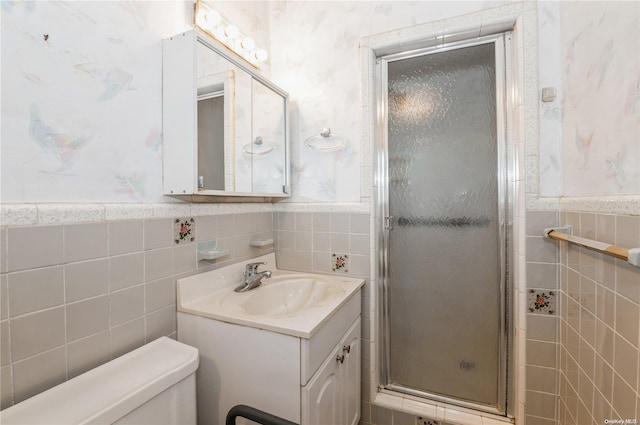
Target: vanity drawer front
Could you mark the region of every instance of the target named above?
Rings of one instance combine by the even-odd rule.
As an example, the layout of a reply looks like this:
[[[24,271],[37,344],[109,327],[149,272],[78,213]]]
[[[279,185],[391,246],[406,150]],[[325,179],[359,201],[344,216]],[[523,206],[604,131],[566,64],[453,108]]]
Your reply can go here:
[[[311,339],[301,339],[301,367],[300,384],[304,387],[329,354],[336,346],[352,324],[361,313],[361,306],[360,291],[358,291],[331,317]]]

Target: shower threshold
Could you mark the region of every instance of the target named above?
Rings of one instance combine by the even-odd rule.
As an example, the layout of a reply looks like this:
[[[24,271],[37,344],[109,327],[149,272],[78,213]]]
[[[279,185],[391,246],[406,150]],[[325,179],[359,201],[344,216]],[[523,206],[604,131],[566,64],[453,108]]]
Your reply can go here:
[[[417,391],[394,385],[389,385],[385,388],[381,388],[371,403],[374,405],[422,417],[422,418],[443,421],[448,425],[505,425],[514,423],[514,419],[495,412],[489,411],[487,406],[480,406],[476,404]],[[477,410],[482,407],[483,411]]]

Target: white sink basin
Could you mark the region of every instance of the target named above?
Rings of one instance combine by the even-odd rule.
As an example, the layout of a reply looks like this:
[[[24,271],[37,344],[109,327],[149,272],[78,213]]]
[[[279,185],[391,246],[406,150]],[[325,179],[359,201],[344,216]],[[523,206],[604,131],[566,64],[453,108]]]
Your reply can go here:
[[[239,293],[233,292],[226,295],[221,302],[221,308],[231,313],[241,313],[252,316],[279,316],[286,315],[291,316],[306,309],[320,306],[332,299],[341,296],[345,291],[336,282],[322,276],[314,276],[306,274],[294,274],[271,277],[271,279],[263,279],[262,285],[245,293]]]
[[[344,277],[340,275],[323,275],[308,273],[291,272],[275,269],[275,255],[269,254],[246,262],[264,261],[268,263],[259,270],[272,270],[271,279],[264,278],[261,286],[246,292],[234,292],[235,288],[241,283],[244,264],[237,264],[178,280],[177,308],[179,312],[192,314],[214,319],[273,331],[303,338],[309,338],[343,305],[358,292],[364,283],[362,279]]]

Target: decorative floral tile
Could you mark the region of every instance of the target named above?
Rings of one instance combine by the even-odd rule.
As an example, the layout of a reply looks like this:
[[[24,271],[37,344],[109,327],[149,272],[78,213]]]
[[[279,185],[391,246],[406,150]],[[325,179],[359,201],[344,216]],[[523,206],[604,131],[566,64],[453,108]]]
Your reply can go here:
[[[556,306],[555,291],[550,291],[538,290],[530,289],[528,296],[528,304],[530,313],[547,314],[556,314]]]
[[[175,219],[174,224],[174,240],[176,244],[185,243],[189,243],[195,241],[195,219],[191,217],[192,218],[179,218]]]
[[[349,269],[348,258],[348,254],[340,254],[332,253],[332,261],[331,265],[332,267],[332,271],[337,272],[343,272],[347,273]]]

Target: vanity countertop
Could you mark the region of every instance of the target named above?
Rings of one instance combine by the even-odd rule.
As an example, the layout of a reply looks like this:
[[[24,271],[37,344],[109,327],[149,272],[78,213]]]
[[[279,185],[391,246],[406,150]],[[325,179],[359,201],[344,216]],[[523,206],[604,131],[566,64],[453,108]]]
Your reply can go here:
[[[359,291],[365,280],[337,275],[328,275],[280,270],[276,268],[275,255],[272,253],[267,255],[178,280],[177,285],[177,311],[231,323],[257,328],[308,339],[312,337],[328,319]],[[261,286],[246,292],[233,292],[243,279],[244,265],[250,262],[267,262],[259,269],[273,271],[270,279],[264,278]]]

